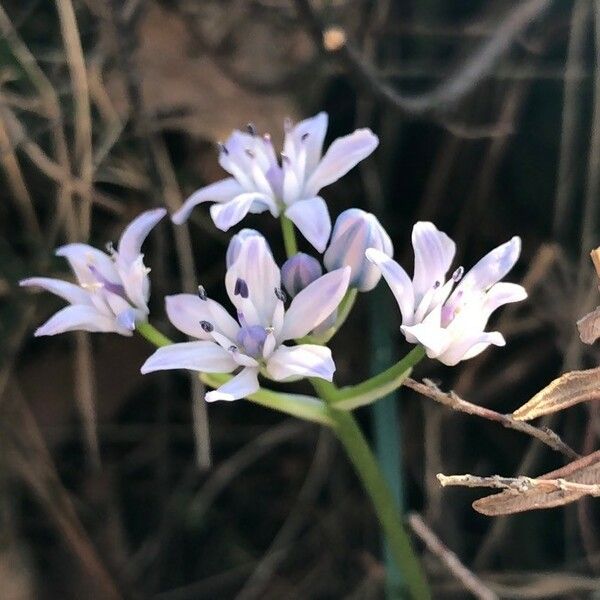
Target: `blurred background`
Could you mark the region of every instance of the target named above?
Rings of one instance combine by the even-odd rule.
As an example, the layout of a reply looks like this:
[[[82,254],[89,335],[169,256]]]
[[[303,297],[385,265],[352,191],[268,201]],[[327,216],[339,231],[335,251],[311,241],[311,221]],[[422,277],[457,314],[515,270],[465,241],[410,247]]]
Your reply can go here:
[[[333,217],[352,205],[376,212],[394,239],[396,260],[411,270],[410,231],[415,220],[432,220],[458,242],[457,264],[471,265],[484,253],[515,235],[523,237],[523,256],[509,278],[528,287],[530,300],[503,310],[494,322],[509,344],[452,369],[427,361],[415,371],[470,401],[509,413],[561,372],[599,365],[598,349],[581,345],[574,322],[599,302],[588,252],[600,243],[600,2],[589,0],[464,0],[456,3],[431,0],[127,0],[4,0],[0,1],[0,577],[1,600],[126,598],[189,599],[376,599],[385,597],[385,566],[375,514],[339,446],[329,432],[243,402],[204,405],[202,387],[184,373],[141,377],[139,367],[151,349],[142,338],[76,333],[34,340],[32,331],[63,304],[56,297],[19,291],[17,280],[30,275],[67,276],[66,264],[52,255],[55,246],[77,239],[104,248],[139,211],[161,204],[174,211],[192,191],[222,177],[214,144],[250,121],[280,142],[284,117],[299,119],[325,109],[330,115],[329,141],[358,127],[370,126],[382,139],[375,155],[324,192]],[[383,458],[394,489],[408,511],[416,511],[441,540],[501,598],[591,598],[600,588],[597,502],[591,499],[564,508],[490,520],[470,508],[481,491],[439,487],[436,472],[535,476],[563,465],[561,456],[520,433],[449,410],[407,389],[397,397],[357,414]],[[164,317],[161,296],[204,285],[212,298],[223,300],[224,254],[229,236],[217,230],[202,206],[185,228],[163,221],[144,246],[153,284],[152,320],[167,334],[177,336]],[[398,310],[384,284],[360,297],[351,318],[333,342],[338,382],[349,385],[390,364],[409,349],[398,332]],[[580,405],[547,422],[580,454],[596,450],[600,419],[594,403]],[[468,593],[416,539],[437,598],[465,598]],[[262,214],[243,222],[269,236],[278,260],[284,257],[278,222]]]

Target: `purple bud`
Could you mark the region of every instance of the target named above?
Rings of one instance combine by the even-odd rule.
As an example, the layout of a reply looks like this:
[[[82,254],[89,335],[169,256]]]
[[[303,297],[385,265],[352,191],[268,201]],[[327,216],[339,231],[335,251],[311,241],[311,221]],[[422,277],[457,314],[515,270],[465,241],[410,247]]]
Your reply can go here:
[[[328,271],[332,271],[347,266],[351,267],[350,287],[354,287],[363,292],[372,290],[377,284],[381,276],[381,271],[374,265],[368,261],[365,255],[366,249],[375,248],[383,252],[391,258],[393,254],[393,247],[390,237],[375,216],[360,209],[354,208],[342,212],[338,217],[334,226],[329,246],[324,255],[324,264]]]
[[[298,253],[287,260],[281,267],[281,276],[283,285],[290,296],[293,297],[317,279],[322,275],[322,269],[320,264],[317,259],[304,253]]]

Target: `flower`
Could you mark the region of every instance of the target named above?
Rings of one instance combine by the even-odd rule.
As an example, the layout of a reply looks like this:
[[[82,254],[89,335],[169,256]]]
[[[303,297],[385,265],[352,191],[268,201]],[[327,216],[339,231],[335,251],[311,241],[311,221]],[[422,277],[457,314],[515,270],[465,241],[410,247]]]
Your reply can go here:
[[[329,271],[345,266],[351,266],[350,287],[356,288],[362,292],[370,291],[376,286],[381,277],[381,271],[366,258],[365,251],[369,248],[374,248],[381,251],[389,257],[393,256],[393,247],[391,239],[376,217],[372,214],[356,208],[352,208],[341,213],[336,220],[329,246],[324,255],[324,264]]]
[[[254,234],[242,240],[236,260],[227,270],[225,281],[228,295],[237,310],[237,321],[220,304],[207,297],[203,288],[199,288],[199,295],[183,294],[166,297],[166,308],[169,319],[177,329],[198,340],[165,346],[157,350],[142,366],[142,373],[164,370],[177,369],[217,373],[237,373],[233,378],[216,390],[205,395],[207,401],[240,399],[251,394],[259,389],[258,376],[259,372],[276,381],[286,381],[306,377],[318,377],[331,381],[335,368],[330,349],[323,346],[307,344],[288,345],[283,342],[304,337],[336,308],[347,291],[350,269],[337,270],[320,277],[299,293],[285,310],[280,273],[265,239]]]
[[[73,243],[58,248],[55,254],[67,259],[77,279],[77,284],[53,278],[35,277],[22,280],[19,284],[24,287],[39,287],[66,299],[71,304],[55,314],[43,325],[36,330],[35,336],[53,335],[74,330],[81,330],[93,332],[113,332],[128,336],[132,335],[136,322],[146,321],[149,310],[147,304],[149,297],[150,285],[148,274],[150,270],[145,267],[140,249],[147,235],[167,212],[161,208],[144,212],[127,226],[120,239],[117,251],[110,246],[109,254],[83,243]]]
[[[381,271],[397,301],[402,315],[402,330],[408,342],[422,344],[430,358],[436,358],[446,365],[453,365],[478,355],[491,344],[502,346],[506,343],[501,333],[484,331],[490,316],[497,308],[505,304],[524,300],[527,296],[526,290],[520,285],[500,281],[512,268],[519,257],[521,246],[520,237],[515,237],[488,253],[465,275],[463,267],[457,268],[447,282],[446,276],[455,255],[455,242],[429,222],[417,222],[413,228],[412,241],[415,257],[414,275],[412,281],[402,267],[380,250],[368,248],[366,255]]]
[[[327,207],[319,192],[322,188],[336,181],[374,151],[378,144],[378,138],[368,129],[358,129],[349,135],[336,139],[322,157],[322,149],[328,122],[328,114],[321,112],[315,116],[302,121],[294,126],[288,121],[285,125],[284,150],[278,160],[269,135],[260,136],[251,124],[246,132],[236,130],[221,147],[218,163],[232,176],[196,191],[171,218],[179,225],[186,220],[194,207],[202,202],[213,202],[210,212],[216,226],[224,232],[241,221],[248,213],[261,213],[267,210],[276,218],[282,213],[292,221],[308,241],[320,252],[324,251],[331,232],[331,221]]]
[[[313,257],[304,253],[298,253],[286,260],[281,269],[281,275],[284,288],[292,298],[322,275],[322,269],[320,263]]]

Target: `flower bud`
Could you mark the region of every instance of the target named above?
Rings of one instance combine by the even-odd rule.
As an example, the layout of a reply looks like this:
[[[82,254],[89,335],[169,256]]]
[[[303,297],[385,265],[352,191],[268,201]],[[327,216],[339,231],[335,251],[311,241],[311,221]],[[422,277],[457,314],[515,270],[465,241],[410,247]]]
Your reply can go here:
[[[264,237],[258,231],[248,228],[244,228],[232,237],[229,243],[226,254],[226,268],[229,269],[238,257],[243,242],[248,239],[254,237]]]
[[[350,287],[354,287],[363,292],[372,290],[377,284],[381,276],[381,271],[366,259],[365,252],[368,248],[376,248],[390,257],[393,255],[393,247],[390,237],[375,216],[360,209],[352,208],[343,212],[338,216],[333,231],[330,244],[324,255],[324,264],[329,272],[345,266],[351,266]]]
[[[317,279],[322,275],[322,269],[320,264],[317,259],[304,253],[298,253],[290,258],[282,265],[281,270],[282,283],[290,296],[293,297]]]

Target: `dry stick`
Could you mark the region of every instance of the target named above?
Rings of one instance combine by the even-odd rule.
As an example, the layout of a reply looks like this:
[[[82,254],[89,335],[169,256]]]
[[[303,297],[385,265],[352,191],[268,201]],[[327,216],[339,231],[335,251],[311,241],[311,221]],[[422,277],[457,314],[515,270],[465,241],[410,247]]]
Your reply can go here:
[[[4,112],[0,106],[0,162],[6,175],[7,182],[16,201],[17,208],[21,213],[22,218],[32,236],[39,238],[41,237],[41,232],[38,220],[34,209],[32,200],[30,196],[15,153],[12,147],[5,121]]]
[[[426,378],[422,384],[408,377],[403,385],[454,410],[496,422],[507,428],[521,432],[533,437],[572,460],[580,458],[578,454],[562,441],[556,433],[549,429],[543,429],[515,419],[510,415],[506,415],[490,409],[474,404],[462,399],[452,391],[448,393],[442,391],[434,384]]]
[[[584,57],[586,34],[588,29],[591,4],[588,0],[577,0],[572,10],[569,39],[565,69],[564,96],[560,149],[554,215],[553,231],[555,239],[563,239],[567,229],[567,220],[570,214],[575,186],[577,153],[576,146],[583,86],[575,79],[574,75],[584,70]]]
[[[86,184],[85,192],[82,196],[82,204],[80,214],[80,233],[84,239],[89,238],[91,218],[91,195],[93,168],[92,131],[91,111],[86,66],[74,9],[71,0],[56,0],[62,36],[72,84],[74,104],[75,152],[75,158],[78,163],[78,171],[81,178]]]
[[[477,598],[481,600],[498,600],[498,595],[490,589],[472,572],[462,563],[455,553],[448,549],[432,530],[428,527],[419,514],[413,512],[408,515],[408,523],[415,535],[420,538],[430,552],[436,556],[459,582]]]
[[[538,489],[549,492],[558,491],[573,492],[596,497],[600,496],[600,484],[586,484],[569,481],[563,478],[553,479],[540,479],[523,476],[515,477],[505,477],[497,475],[485,477],[476,476],[469,474],[448,476],[440,473],[436,476],[442,487],[453,486],[458,486],[476,488],[482,488],[507,489],[512,490],[516,493],[523,493],[533,489]]]
[[[517,5],[496,29],[492,37],[484,43],[480,49],[462,65],[455,75],[449,77],[432,91],[419,96],[407,96],[396,90],[382,79],[376,68],[361,55],[351,42],[347,40],[344,31],[325,30],[319,17],[312,7],[310,0],[294,0],[298,12],[318,48],[324,52],[330,52],[344,63],[350,76],[354,78],[379,99],[408,115],[420,116],[442,108],[461,99],[473,89],[509,49],[522,32],[532,23],[543,15],[552,5],[552,0],[528,0]],[[335,39],[331,33],[338,33]]]

